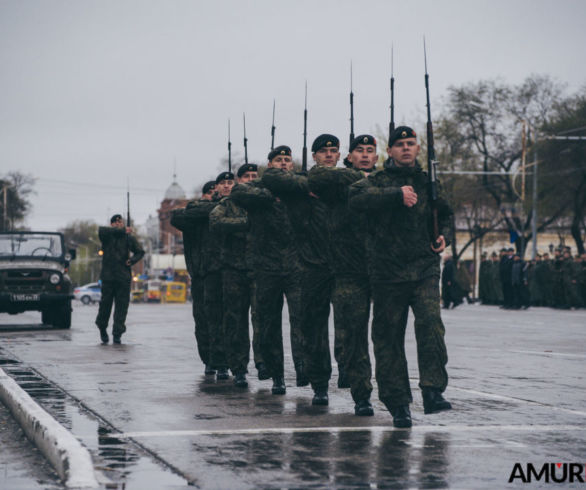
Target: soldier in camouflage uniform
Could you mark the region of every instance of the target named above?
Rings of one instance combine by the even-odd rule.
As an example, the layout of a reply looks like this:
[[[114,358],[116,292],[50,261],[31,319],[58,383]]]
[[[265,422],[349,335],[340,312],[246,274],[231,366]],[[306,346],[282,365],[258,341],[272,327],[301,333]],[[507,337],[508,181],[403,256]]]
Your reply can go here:
[[[109,340],[107,329],[113,303],[115,303],[115,308],[113,320],[113,343],[121,344],[121,336],[126,330],[125,322],[129,305],[132,274],[131,267],[143,258],[144,252],[138,241],[132,234],[132,229],[126,226],[120,213],[111,217],[111,227],[99,227],[99,236],[103,253],[101,275],[100,274],[102,295],[97,316],[95,322],[99,330],[102,343],[107,344]]]
[[[255,275],[257,295],[257,318],[260,337],[260,347],[262,356],[273,382],[272,394],[286,394],[284,377],[284,358],[282,332],[282,307],[286,296],[289,314],[292,355],[295,366],[303,360],[303,337],[301,329],[301,268],[292,224],[285,204],[271,193],[261,181],[256,180],[246,184],[239,184],[234,188],[231,197],[235,204],[245,209],[248,215],[250,227],[252,267]],[[290,147],[280,146],[269,152],[269,168],[280,168],[288,170],[293,168]]]
[[[548,253],[544,253],[541,259],[537,264],[535,273],[536,281],[539,285],[539,288],[541,292],[541,302],[540,306],[545,306],[549,307],[553,306],[552,270],[552,266],[549,254]]]
[[[497,305],[501,305],[503,302],[503,297],[502,284],[500,278],[500,264],[499,257],[494,251],[491,255],[492,266],[490,270],[491,272],[491,285],[492,295],[491,304]]]
[[[222,194],[228,195],[234,183],[234,175],[229,172],[223,172],[218,175],[215,184],[215,193],[211,201],[206,200],[192,201],[185,207],[185,217],[192,227],[199,227],[202,231],[201,260],[203,280],[203,302],[205,318],[208,326],[209,338],[209,368],[217,371],[216,377],[221,381],[229,378],[225,341],[222,330],[223,314],[222,284],[220,253],[220,235],[209,230],[209,214],[217,205]]]
[[[409,405],[412,401],[404,344],[409,306],[414,312],[420,380],[425,414],[450,409],[452,405],[441,396],[448,383],[447,365],[447,352],[444,340],[445,329],[441,317],[439,288],[440,268],[440,253],[444,250],[451,235],[451,211],[439,188],[437,202],[439,236],[434,244],[431,208],[428,191],[428,179],[416,159],[420,150],[414,130],[402,125],[389,136],[388,158],[383,169],[352,185],[350,189],[350,207],[368,214],[370,231],[367,243],[369,274],[372,286],[374,315],[372,329],[379,397],[391,412],[395,427],[410,427],[412,423]]]
[[[339,158],[339,140],[334,136],[325,134],[318,137],[312,145],[313,157],[317,164],[309,171],[308,180],[310,189],[328,208],[327,228],[329,235],[329,244],[335,281],[332,296],[334,311],[335,338],[340,347],[335,347],[336,359],[349,381],[352,397],[355,402],[355,414],[361,416],[374,415],[369,396],[372,392],[371,375],[371,367],[368,344],[368,328],[371,294],[367,268],[365,243],[366,235],[366,218],[364,214],[348,209],[348,187],[372,172],[377,159],[375,139],[369,135],[363,135],[356,138],[350,148],[348,159],[353,168],[335,168],[336,163]]]
[[[210,229],[222,235],[221,249],[223,294],[223,330],[226,340],[228,364],[235,377],[234,384],[239,387],[248,387],[246,377],[250,348],[249,323],[249,309],[251,313],[253,328],[253,348],[255,364],[258,370],[259,379],[269,379],[269,374],[262,359],[259,346],[258,323],[256,313],[256,288],[252,268],[248,216],[245,210],[235,204],[229,196],[222,199],[210,214]],[[237,171],[237,184],[243,184],[258,178],[258,169],[256,164],[244,164]]]
[[[334,278],[331,269],[330,244],[327,227],[328,217],[328,209],[324,202],[311,195],[306,175],[297,174],[292,171],[279,168],[269,168],[263,174],[262,183],[286,206],[293,228],[302,268],[302,328],[305,345],[304,358],[305,362],[303,366],[296,365],[299,380],[299,372],[306,374],[314,392],[312,405],[328,405],[328,383],[331,376],[331,362],[328,331],[328,321]],[[308,382],[304,380],[297,385],[304,385]]]
[[[581,268],[579,255],[576,260],[572,257],[570,249],[568,249],[563,252],[564,259],[562,267],[562,278],[565,295],[565,302],[564,307],[568,309],[573,308],[579,308],[582,306],[581,297],[579,289],[579,284]]]
[[[487,252],[483,252],[481,256],[481,260],[479,268],[478,289],[478,297],[482,305],[483,304],[489,304],[490,299],[490,273],[491,263],[488,257]]]
[[[204,311],[204,282],[206,266],[203,255],[204,238],[209,234],[207,223],[190,219],[190,211],[185,208],[172,210],[171,225],[183,232],[184,253],[187,269],[191,279],[192,313],[195,324],[195,334],[197,347],[200,359],[205,364],[205,375],[216,375],[210,364],[210,351],[211,345],[209,327]],[[201,200],[211,202],[214,194],[215,181],[210,181],[203,185]]]

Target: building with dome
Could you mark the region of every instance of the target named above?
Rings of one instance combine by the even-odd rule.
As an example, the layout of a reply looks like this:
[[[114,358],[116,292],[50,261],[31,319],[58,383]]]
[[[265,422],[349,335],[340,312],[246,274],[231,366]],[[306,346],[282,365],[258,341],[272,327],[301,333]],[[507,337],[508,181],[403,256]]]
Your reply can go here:
[[[159,226],[159,231],[158,252],[161,254],[169,254],[174,255],[179,254],[183,254],[183,248],[182,233],[170,224],[171,212],[173,209],[185,207],[189,200],[186,195],[183,189],[177,182],[175,173],[172,183],[166,191],[163,199],[158,210]]]

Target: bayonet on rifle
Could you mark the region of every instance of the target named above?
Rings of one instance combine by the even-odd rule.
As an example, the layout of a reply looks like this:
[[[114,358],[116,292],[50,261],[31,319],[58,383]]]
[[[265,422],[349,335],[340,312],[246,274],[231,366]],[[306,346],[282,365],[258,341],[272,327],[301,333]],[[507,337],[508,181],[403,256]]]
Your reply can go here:
[[[245,164],[248,164],[247,142],[248,140],[246,136],[246,129],[245,114],[243,114],[243,118],[244,136],[244,142],[245,160]]]
[[[275,128],[276,130],[275,123],[275,100],[274,98],[273,105],[272,121],[271,132],[271,151],[274,150],[274,146]]]
[[[307,80],[305,83],[305,95],[304,118],[304,128],[303,141],[302,164],[302,171],[305,172],[307,171]]]
[[[354,132],[354,104],[353,81],[353,75],[352,62],[351,60],[350,71],[350,129],[349,144],[351,145],[355,137]]]
[[[394,115],[394,85],[395,81],[394,76],[394,51],[392,45],[391,54],[391,67],[390,90],[390,112],[389,135],[389,140],[395,128]]]
[[[230,124],[230,119],[228,119],[228,167],[229,165],[228,171],[231,172],[232,161],[231,160],[231,143]]]
[[[434,244],[437,244],[437,239],[439,235],[438,215],[437,206],[438,193],[437,192],[437,182],[436,169],[437,163],[435,154],[433,134],[433,128],[431,118],[429,84],[429,75],[427,69],[426,46],[424,36],[424,53],[425,75],[426,100],[427,104],[427,154],[430,203],[432,211],[433,225],[433,234]]]

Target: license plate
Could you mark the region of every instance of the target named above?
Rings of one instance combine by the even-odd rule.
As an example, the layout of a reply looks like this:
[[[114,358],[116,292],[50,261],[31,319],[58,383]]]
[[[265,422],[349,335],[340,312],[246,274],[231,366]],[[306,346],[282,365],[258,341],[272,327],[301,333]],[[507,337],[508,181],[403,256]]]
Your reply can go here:
[[[38,294],[13,294],[11,296],[11,300],[14,302],[39,301],[40,299],[40,295]]]

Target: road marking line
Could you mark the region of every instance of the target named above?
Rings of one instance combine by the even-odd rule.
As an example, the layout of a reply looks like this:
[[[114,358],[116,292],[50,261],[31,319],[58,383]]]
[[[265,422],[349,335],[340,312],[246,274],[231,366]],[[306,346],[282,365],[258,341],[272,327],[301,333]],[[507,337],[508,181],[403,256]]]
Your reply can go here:
[[[233,435],[279,434],[310,433],[364,432],[373,432],[377,433],[407,430],[414,432],[435,432],[504,431],[535,432],[586,431],[586,426],[578,425],[496,425],[472,426],[464,425],[446,426],[423,425],[415,426],[410,429],[397,429],[391,426],[334,427],[290,427],[238,429],[230,430],[226,429],[210,430],[189,430],[112,433],[110,437],[123,439],[124,438],[159,437]]]
[[[519,402],[523,402],[529,404],[552,409],[552,410],[581,416],[586,417],[586,412],[582,411],[558,407],[540,402],[532,400],[495,394],[474,390],[456,387],[451,386],[450,389],[461,391],[473,394],[492,398],[502,400]]]

